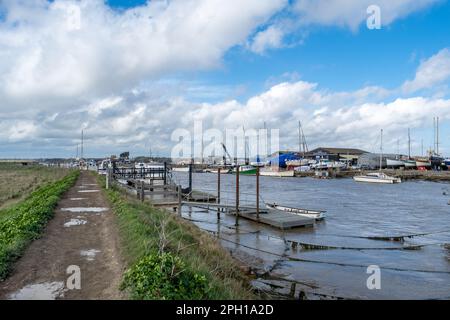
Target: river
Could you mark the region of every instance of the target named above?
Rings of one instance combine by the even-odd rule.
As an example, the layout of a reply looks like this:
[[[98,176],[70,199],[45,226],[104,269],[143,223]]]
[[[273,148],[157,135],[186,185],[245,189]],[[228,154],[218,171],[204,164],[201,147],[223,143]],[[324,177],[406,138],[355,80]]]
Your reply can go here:
[[[374,299],[450,299],[450,247],[445,245],[450,243],[450,208],[449,202],[450,184],[419,181],[415,181],[392,185],[362,184],[349,179],[280,178],[260,177],[261,200],[267,203],[275,202],[296,207],[327,210],[327,218],[322,222],[317,222],[313,228],[299,228],[283,231],[240,218],[239,228],[234,227],[235,217],[222,214],[222,219],[218,221],[216,212],[184,207],[183,216],[205,230],[216,233],[224,247],[230,250],[234,256],[255,267],[258,271],[259,277],[253,281],[255,287],[283,294],[290,293],[292,283],[296,283],[295,292],[296,297],[302,290],[308,299],[329,298]],[[217,188],[217,175],[197,172],[193,177],[193,189],[216,193]],[[246,202],[255,202],[255,176],[240,176],[241,201]],[[221,175],[222,198],[226,202],[233,203],[235,188],[235,175]],[[380,267],[380,289],[369,289],[366,283],[369,275],[367,268],[370,264]],[[409,238],[405,238],[405,242],[367,239],[373,236],[398,236],[419,235]],[[187,187],[189,176],[185,173],[174,173],[175,180]],[[293,249],[291,241],[327,247],[321,249],[298,247]]]

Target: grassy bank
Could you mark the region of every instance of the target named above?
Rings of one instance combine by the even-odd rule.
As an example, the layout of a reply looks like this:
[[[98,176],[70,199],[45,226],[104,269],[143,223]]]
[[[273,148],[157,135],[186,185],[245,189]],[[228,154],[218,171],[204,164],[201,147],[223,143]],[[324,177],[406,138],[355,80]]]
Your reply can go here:
[[[69,171],[68,169],[45,167],[37,165],[23,166],[19,164],[14,164],[0,163],[0,209],[3,209],[25,198],[32,192],[41,186],[45,184],[61,180]]]
[[[176,215],[140,202],[127,196],[117,189],[105,190],[117,216],[123,250],[129,269],[125,272],[122,289],[126,290],[132,299],[255,299],[248,285],[248,281],[230,255],[210,235],[203,232],[194,225],[183,220]],[[100,181],[104,186],[104,179],[100,177]]]
[[[61,196],[73,185],[77,179],[79,171],[72,171],[59,181],[50,183],[37,189],[22,201],[14,205],[0,211],[0,280],[5,279],[11,270],[11,266],[21,255],[30,242],[39,237],[47,222],[52,218],[54,209]]]

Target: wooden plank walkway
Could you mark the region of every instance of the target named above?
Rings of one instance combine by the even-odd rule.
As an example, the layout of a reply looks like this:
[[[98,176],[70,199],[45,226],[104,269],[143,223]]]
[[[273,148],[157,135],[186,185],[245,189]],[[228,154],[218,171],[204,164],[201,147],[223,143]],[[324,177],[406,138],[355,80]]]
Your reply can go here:
[[[264,210],[267,212],[262,214],[260,210],[259,221],[256,214],[256,210],[244,210],[239,212],[239,216],[246,219],[261,223],[282,229],[288,229],[300,227],[310,227],[314,226],[315,220],[314,218],[301,217],[297,215],[282,211],[269,209],[270,210]],[[233,215],[237,214],[234,209],[228,213]]]

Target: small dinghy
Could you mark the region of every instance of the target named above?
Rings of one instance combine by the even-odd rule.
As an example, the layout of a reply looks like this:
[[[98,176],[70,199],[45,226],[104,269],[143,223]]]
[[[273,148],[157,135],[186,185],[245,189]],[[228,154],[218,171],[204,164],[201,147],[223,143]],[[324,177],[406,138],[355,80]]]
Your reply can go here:
[[[304,217],[313,218],[316,220],[323,220],[325,217],[325,212],[327,211],[312,210],[290,207],[286,206],[282,206],[275,203],[271,203],[273,204],[266,204],[267,209],[274,209],[282,211],[287,212],[300,216]]]

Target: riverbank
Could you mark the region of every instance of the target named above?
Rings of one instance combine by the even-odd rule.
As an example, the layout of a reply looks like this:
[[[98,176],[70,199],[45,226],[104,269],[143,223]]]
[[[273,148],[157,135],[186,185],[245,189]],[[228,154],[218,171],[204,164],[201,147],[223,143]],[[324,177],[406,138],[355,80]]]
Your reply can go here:
[[[251,299],[257,298],[252,292],[248,278],[244,273],[242,269],[230,255],[215,239],[194,225],[163,209],[156,209],[148,203],[143,203],[113,187],[105,192],[117,217],[122,250],[128,268],[125,273],[122,289],[126,291],[132,299]],[[100,185],[105,186],[105,177],[99,177]]]
[[[61,180],[42,187],[33,192],[23,201],[0,211],[0,281],[4,279],[9,275],[12,266],[21,256],[29,244],[34,240],[39,238],[45,228],[47,223],[53,216],[53,212],[61,196],[74,184],[78,177],[78,171],[74,171]]]
[[[391,176],[397,177],[403,180],[420,180],[427,181],[446,182],[450,182],[450,171],[434,171],[406,170],[384,169],[381,171]],[[370,170],[329,170],[329,178],[351,178],[354,176],[376,171],[376,170],[368,171]],[[307,172],[296,172],[295,175],[297,177],[315,177],[315,171],[309,171]]]

